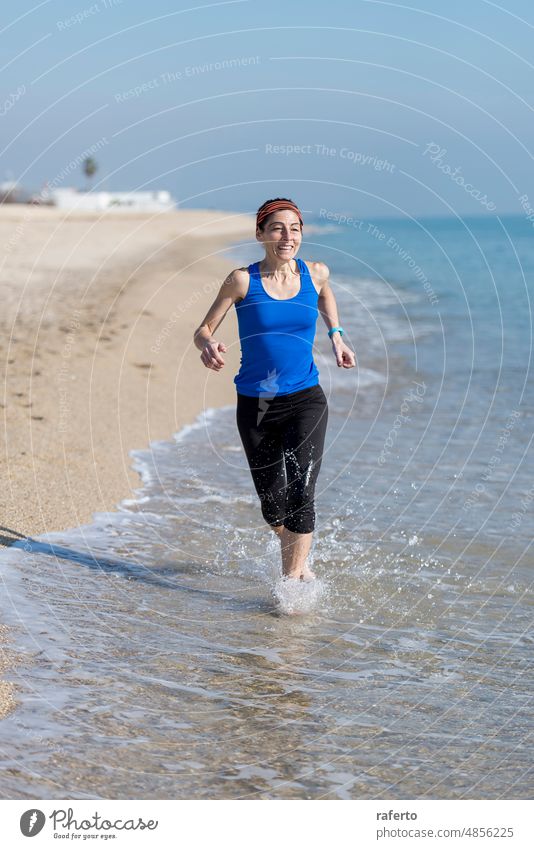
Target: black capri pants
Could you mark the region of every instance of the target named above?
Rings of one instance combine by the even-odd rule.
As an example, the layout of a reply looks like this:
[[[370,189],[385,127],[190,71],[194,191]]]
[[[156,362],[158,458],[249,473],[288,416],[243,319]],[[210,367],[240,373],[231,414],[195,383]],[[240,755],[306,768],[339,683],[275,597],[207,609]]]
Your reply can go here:
[[[321,465],[328,417],[328,405],[322,386],[318,384],[297,392],[279,395],[250,397],[237,393],[236,422],[251,472],[255,488],[260,500],[262,515],[269,525],[286,527],[294,533],[311,533],[315,526],[315,509],[314,505],[315,487]]]

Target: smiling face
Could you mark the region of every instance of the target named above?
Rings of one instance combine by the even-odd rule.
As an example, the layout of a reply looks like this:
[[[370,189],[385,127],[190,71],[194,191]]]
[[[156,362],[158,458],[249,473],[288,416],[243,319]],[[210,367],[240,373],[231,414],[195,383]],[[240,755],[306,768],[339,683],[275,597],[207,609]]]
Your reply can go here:
[[[288,261],[296,256],[302,240],[302,233],[299,218],[296,212],[290,209],[282,209],[271,214],[263,223],[263,230],[257,228],[256,233],[257,240],[264,245],[266,256],[275,265],[283,261]]]

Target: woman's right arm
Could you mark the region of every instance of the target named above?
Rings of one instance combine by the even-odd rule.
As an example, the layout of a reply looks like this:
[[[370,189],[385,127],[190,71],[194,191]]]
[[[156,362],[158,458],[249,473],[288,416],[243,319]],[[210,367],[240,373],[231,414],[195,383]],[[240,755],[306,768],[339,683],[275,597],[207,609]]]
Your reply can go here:
[[[195,345],[201,352],[201,360],[206,367],[218,371],[222,369],[225,363],[221,354],[227,351],[226,345],[222,342],[218,342],[214,339],[213,335],[223,320],[230,307],[237,301],[245,297],[247,292],[249,282],[247,269],[241,268],[233,270],[223,282],[216,297],[199,327],[195,330],[193,340]]]

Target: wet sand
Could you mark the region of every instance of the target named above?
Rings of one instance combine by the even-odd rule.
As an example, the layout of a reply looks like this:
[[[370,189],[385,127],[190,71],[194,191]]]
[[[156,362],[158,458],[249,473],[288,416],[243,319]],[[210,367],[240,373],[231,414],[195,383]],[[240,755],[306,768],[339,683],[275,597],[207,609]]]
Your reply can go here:
[[[142,484],[131,466],[130,450],[146,447],[151,441],[167,439],[206,407],[232,404],[236,398],[233,377],[239,367],[239,346],[235,310],[231,310],[215,336],[227,344],[226,367],[218,374],[203,367],[191,338],[227,273],[236,265],[224,256],[229,242],[254,238],[254,217],[215,210],[182,210],[164,214],[70,212],[49,208],[16,205],[0,207],[2,326],[1,344],[3,437],[1,509],[2,543],[89,523],[94,513],[112,511],[122,499],[132,497]],[[10,683],[0,682],[0,717],[13,708],[13,693]],[[0,674],[10,667],[8,656],[1,652]]]

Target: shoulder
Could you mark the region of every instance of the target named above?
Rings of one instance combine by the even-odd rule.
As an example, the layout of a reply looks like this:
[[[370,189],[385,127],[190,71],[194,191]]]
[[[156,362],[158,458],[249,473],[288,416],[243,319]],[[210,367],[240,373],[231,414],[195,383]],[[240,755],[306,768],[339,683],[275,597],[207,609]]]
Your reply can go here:
[[[306,262],[309,272],[318,294],[324,293],[329,284],[329,267],[323,262]]]
[[[249,286],[249,274],[248,267],[242,267],[232,270],[225,280],[223,286],[231,296],[234,302],[241,300],[246,296]]]

